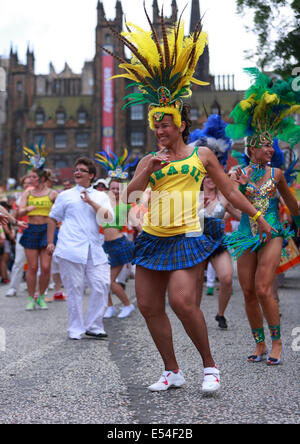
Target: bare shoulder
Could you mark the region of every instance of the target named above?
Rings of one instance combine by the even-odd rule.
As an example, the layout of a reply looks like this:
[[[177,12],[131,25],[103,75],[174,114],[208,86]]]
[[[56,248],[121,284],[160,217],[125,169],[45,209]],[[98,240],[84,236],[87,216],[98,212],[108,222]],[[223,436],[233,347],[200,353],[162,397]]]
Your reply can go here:
[[[209,161],[210,157],[212,153],[212,151],[208,148],[204,146],[200,146],[199,148],[198,146],[198,156],[202,162],[204,166],[205,167],[206,167]]]
[[[278,168],[274,168],[274,177],[277,182],[278,182],[284,177],[284,173],[283,170],[282,170]]]

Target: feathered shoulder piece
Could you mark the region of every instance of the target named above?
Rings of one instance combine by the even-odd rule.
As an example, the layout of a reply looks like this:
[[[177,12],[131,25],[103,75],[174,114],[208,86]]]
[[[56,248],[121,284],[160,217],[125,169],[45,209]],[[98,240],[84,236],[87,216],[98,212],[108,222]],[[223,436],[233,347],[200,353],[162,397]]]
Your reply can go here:
[[[226,129],[226,134],[231,138],[235,140],[240,138],[247,137],[247,142],[248,146],[260,147],[265,140],[273,141],[275,137],[289,144],[292,149],[300,140],[300,126],[296,125],[292,115],[296,113],[300,113],[300,92],[293,88],[294,79],[284,80],[274,80],[262,73],[256,68],[247,68],[243,70],[250,74],[253,80],[251,87],[246,91],[244,100],[238,103],[231,114],[235,124],[230,124]]]
[[[43,144],[43,138],[42,138],[39,143],[40,144],[32,145],[29,147],[24,147],[23,150],[26,160],[19,162],[22,164],[27,164],[29,169],[35,168],[41,170],[43,170],[45,166],[47,155],[46,149],[44,145]]]
[[[148,15],[144,4],[144,9],[151,30],[146,31],[134,24],[127,23],[127,32],[118,33],[109,26],[112,32],[132,53],[132,58],[130,62],[116,56],[104,48],[102,48],[120,62],[119,67],[126,72],[112,78],[122,77],[132,80],[131,87],[137,87],[138,91],[123,97],[129,101],[123,106],[142,104],[149,104],[149,122],[151,129],[154,129],[154,121],[160,121],[165,114],[171,114],[177,127],[181,127],[181,114],[183,103],[183,98],[191,96],[191,82],[200,85],[208,85],[208,83],[200,81],[193,77],[197,63],[207,43],[207,34],[202,31],[201,21],[197,24],[193,34],[188,37],[184,37],[184,24],[181,20],[182,14],[177,24],[167,30],[164,18],[163,8],[161,15],[161,30],[162,39],[160,39]]]
[[[226,136],[225,130],[227,125],[219,114],[211,114],[207,119],[203,129],[197,129],[190,134],[189,143],[195,146],[205,146],[211,149],[217,157],[221,165],[226,166],[229,152],[232,146],[232,140]]]
[[[109,177],[120,180],[126,180],[128,177],[128,168],[135,167],[140,157],[137,155],[134,161],[130,163],[128,161],[131,155],[131,152],[128,152],[127,148],[125,148],[123,155],[118,158],[115,153],[111,151],[107,152],[105,151],[99,152],[95,154],[95,161],[101,165],[107,172]]]

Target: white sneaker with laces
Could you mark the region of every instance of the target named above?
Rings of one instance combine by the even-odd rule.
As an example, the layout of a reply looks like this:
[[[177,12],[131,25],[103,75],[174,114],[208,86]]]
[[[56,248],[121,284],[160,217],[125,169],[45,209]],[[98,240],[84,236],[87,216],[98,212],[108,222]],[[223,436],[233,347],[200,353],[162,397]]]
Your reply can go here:
[[[128,306],[124,306],[121,310],[118,316],[116,317],[121,318],[125,318],[129,316],[135,309],[134,305],[132,304]]]
[[[117,311],[115,307],[113,306],[108,306],[106,309],[105,313],[103,317],[104,318],[110,318],[114,316],[115,316],[115,315]]]
[[[11,288],[7,291],[6,296],[7,297],[13,297],[17,296],[16,290],[13,288]]]
[[[171,387],[177,387],[177,388],[182,386],[185,384],[185,380],[183,374],[181,370],[178,370],[177,374],[171,371],[164,371],[163,374],[157,383],[153,384],[147,388],[151,391],[163,391],[167,390]]]
[[[219,370],[215,367],[207,367],[209,368],[204,368],[204,378],[202,386],[202,391],[205,393],[213,393],[219,390],[220,388],[220,374]]]

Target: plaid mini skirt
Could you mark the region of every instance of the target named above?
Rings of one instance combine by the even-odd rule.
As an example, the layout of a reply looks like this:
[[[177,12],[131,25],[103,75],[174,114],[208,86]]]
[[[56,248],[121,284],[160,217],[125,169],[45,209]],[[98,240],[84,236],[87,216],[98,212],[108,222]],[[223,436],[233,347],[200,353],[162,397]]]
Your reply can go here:
[[[32,224],[28,224],[28,228],[25,229],[22,236],[19,241],[22,246],[27,249],[32,249],[39,250],[47,247],[47,224],[36,225]],[[55,230],[54,245],[57,241],[58,230]]]
[[[109,263],[111,267],[115,267],[126,264],[131,262],[133,257],[134,251],[134,242],[128,240],[126,236],[122,236],[122,237],[112,241],[105,241],[103,245],[103,249],[109,258]]]
[[[200,263],[210,256],[218,246],[218,244],[205,235],[201,234],[195,235],[195,233],[182,234],[170,237],[160,237],[151,235],[143,231],[136,239],[135,246],[134,257],[132,263],[143,267],[149,269],[160,271],[169,271],[190,268]]]
[[[210,258],[217,256],[221,254],[225,251],[227,251],[227,247],[224,243],[225,235],[225,223],[223,220],[211,217],[205,217],[204,220],[204,230],[203,232],[209,239],[217,244],[217,247],[214,251],[210,256]]]

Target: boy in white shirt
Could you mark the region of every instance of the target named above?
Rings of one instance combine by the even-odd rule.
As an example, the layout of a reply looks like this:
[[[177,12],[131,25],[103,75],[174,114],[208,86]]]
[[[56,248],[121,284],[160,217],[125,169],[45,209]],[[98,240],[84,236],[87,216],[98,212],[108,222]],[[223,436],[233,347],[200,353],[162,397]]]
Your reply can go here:
[[[59,194],[49,216],[48,231],[48,253],[53,254],[58,263],[62,281],[67,293],[68,321],[68,331],[70,339],[81,339],[83,334],[102,338],[107,336],[103,326],[103,316],[107,305],[107,301],[110,285],[110,270],[105,252],[102,247],[99,232],[99,224],[113,221],[114,213],[107,195],[94,189],[91,184],[96,175],[96,168],[93,161],[85,157],[81,157],[76,161],[73,173],[76,186]],[[91,290],[85,321],[83,317],[82,303],[86,280]],[[55,248],[53,242],[55,229],[57,221],[62,222]]]

